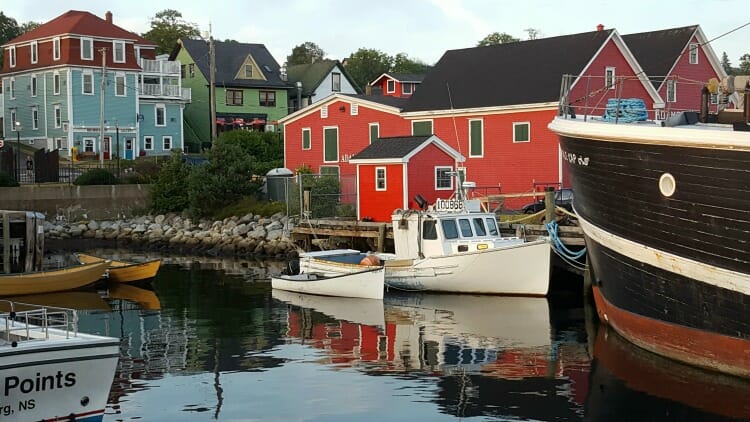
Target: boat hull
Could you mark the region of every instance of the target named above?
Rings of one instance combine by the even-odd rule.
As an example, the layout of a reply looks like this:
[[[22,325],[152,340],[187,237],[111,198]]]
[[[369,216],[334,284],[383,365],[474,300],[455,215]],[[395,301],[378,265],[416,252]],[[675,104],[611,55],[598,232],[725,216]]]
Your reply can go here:
[[[137,263],[123,261],[111,260],[107,272],[107,278],[112,281],[120,283],[127,283],[148,280],[155,277],[160,267],[161,261],[159,258],[145,262]],[[103,259],[95,256],[84,254],[76,254],[76,256],[81,263],[90,263],[99,261]]]
[[[291,276],[281,275],[271,277],[272,288],[300,293],[330,296],[371,299],[382,299],[384,290],[384,268],[380,267],[356,272],[342,274],[334,276],[317,276],[306,273]]]
[[[386,285],[399,290],[489,294],[526,295],[543,296],[547,294],[549,286],[550,256],[550,247],[548,239],[522,243],[507,247],[406,261],[385,261],[386,269]]]
[[[76,289],[93,283],[100,279],[105,272],[108,265],[107,261],[94,262],[94,263],[54,270],[38,272],[17,274],[0,275],[0,296],[10,296],[53,292]]]
[[[609,127],[599,123],[555,123],[549,126],[559,133],[563,159],[569,171],[576,197],[574,207],[583,230],[593,273],[594,293],[600,317],[626,339],[647,350],[697,366],[742,376],[750,376],[750,317],[747,312],[750,295],[750,189],[746,176],[750,168],[750,135],[713,130],[709,127],[688,129],[613,125]]]

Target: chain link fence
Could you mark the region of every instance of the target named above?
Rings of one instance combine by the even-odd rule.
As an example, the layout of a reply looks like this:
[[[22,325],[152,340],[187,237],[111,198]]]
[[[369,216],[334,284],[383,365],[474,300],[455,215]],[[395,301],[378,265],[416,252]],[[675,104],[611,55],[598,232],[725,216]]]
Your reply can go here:
[[[269,199],[286,202],[289,215],[300,215],[306,218],[325,219],[339,218],[343,219],[356,218],[357,195],[356,179],[354,175],[339,176],[335,174],[299,174],[295,176],[267,178]]]

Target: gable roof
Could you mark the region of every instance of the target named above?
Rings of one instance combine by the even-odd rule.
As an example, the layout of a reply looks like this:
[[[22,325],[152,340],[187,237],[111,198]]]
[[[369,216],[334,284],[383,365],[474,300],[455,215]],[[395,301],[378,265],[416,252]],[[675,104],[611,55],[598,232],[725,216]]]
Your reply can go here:
[[[420,83],[424,80],[425,74],[418,74],[396,73],[390,73],[386,72],[381,75],[369,84],[374,85],[378,83],[381,79],[386,78],[393,79],[399,82],[404,83],[402,82]]]
[[[356,103],[361,106],[382,111],[387,113],[396,114],[400,113],[403,105],[408,99],[380,95],[348,94],[337,92],[331,94],[319,101],[298,110],[279,119],[279,123],[286,124],[308,115],[319,111],[322,107],[326,107],[337,101],[344,101],[352,103]]]
[[[326,77],[334,68],[338,69],[355,89],[357,93],[361,92],[359,88],[338,60],[321,60],[314,63],[288,66],[287,69],[287,79],[289,83],[293,85],[298,81],[302,83],[302,96],[311,96],[320,85]]]
[[[429,145],[434,144],[457,161],[464,161],[464,157],[454,149],[434,135],[424,135],[420,136],[410,136],[379,138],[374,140],[371,144],[358,153],[351,157],[349,162],[355,164],[361,164],[389,162],[408,162],[410,158]]]
[[[133,40],[136,44],[155,47],[156,44],[132,32],[128,31],[89,12],[84,11],[71,10],[45,23],[34,29],[23,34],[3,45],[10,45],[67,34],[116,39]]]
[[[510,105],[555,102],[559,101],[561,77],[565,74],[580,74],[597,52],[611,36],[614,29],[598,31],[526,41],[447,51],[430,71],[404,107],[404,112],[410,112],[505,106]]]
[[[625,35],[621,36],[631,52],[638,61],[654,87],[658,89],[668,75],[698,29],[697,25]]]
[[[214,41],[215,55],[215,81],[217,86],[222,86],[256,88],[290,88],[292,85],[281,79],[280,67],[267,49],[264,44],[250,44],[246,43]],[[209,71],[209,47],[207,41],[183,38],[179,42],[180,48],[185,48],[197,65],[202,74],[208,79]],[[265,79],[234,79],[244,64],[249,54],[257,64]],[[178,48],[170,56],[170,60],[176,57]]]

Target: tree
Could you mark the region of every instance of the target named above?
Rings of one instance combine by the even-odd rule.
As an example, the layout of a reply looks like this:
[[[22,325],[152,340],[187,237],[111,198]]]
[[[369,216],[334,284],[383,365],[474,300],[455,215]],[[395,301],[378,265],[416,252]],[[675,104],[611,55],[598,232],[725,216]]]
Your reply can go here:
[[[149,209],[154,213],[180,212],[188,208],[189,204],[188,193],[188,183],[191,169],[187,164],[183,163],[181,153],[173,152],[166,164],[161,167],[158,177],[151,185],[149,196]]]
[[[521,41],[519,39],[514,37],[506,33],[501,33],[495,32],[486,36],[486,37],[479,41],[477,45],[478,47],[485,46],[515,42]]]
[[[288,66],[313,63],[320,60],[324,59],[326,54],[317,44],[308,41],[293,48],[291,55],[287,56],[286,62]]]
[[[157,13],[150,21],[151,29],[141,36],[157,44],[157,54],[170,53],[174,48],[177,42],[181,38],[194,38],[199,37],[200,33],[197,25],[183,21],[181,12],[171,9],[166,9]]]
[[[528,28],[523,31],[528,33],[528,40],[534,40],[538,38],[543,36],[543,35],[540,30],[539,30],[535,28]]]
[[[392,64],[391,71],[398,73],[404,73],[421,74],[426,73],[429,68],[427,64],[421,61],[417,60],[413,60],[408,57],[405,53],[398,53],[392,60]]]
[[[20,28],[16,20],[7,16],[0,10],[0,46],[15,38],[22,34],[22,32],[20,32]],[[4,49],[0,49],[0,66],[2,66]]]
[[[747,53],[740,57],[739,72],[739,74],[744,75],[750,75],[750,54],[747,54]]]
[[[733,70],[727,54],[728,53],[724,52],[723,51],[721,61],[721,65],[724,70],[728,75],[732,75],[733,74]]]
[[[19,30],[20,28],[20,33],[23,34],[37,28],[37,27],[41,26],[41,24],[37,22],[29,21],[20,25]]]
[[[222,133],[219,138],[223,142],[238,144],[248,154],[254,158],[251,164],[251,170],[253,174],[262,176],[272,169],[283,167],[283,160],[284,156],[283,145],[283,141],[278,133],[272,132],[265,132],[238,130],[227,131]]]
[[[378,50],[372,49],[360,48],[348,58],[346,68],[349,74],[358,86],[364,87],[371,82],[377,77],[384,73],[388,72],[391,68],[393,62],[393,58],[387,54]]]

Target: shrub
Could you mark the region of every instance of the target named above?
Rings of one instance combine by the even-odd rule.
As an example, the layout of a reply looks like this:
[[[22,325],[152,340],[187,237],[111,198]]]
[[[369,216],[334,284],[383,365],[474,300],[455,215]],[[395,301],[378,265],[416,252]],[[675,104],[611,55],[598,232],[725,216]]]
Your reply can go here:
[[[278,213],[286,213],[286,206],[284,202],[259,200],[253,197],[246,197],[235,203],[224,208],[215,214],[216,219],[222,219],[233,216],[242,216],[250,213],[261,216],[268,217]]]
[[[219,138],[221,142],[236,144],[240,146],[248,155],[253,157],[251,170],[253,174],[262,176],[272,169],[282,167],[283,165],[283,141],[280,134],[272,132],[264,132],[237,130],[222,132]]]
[[[74,185],[112,185],[117,184],[117,179],[109,170],[96,168],[95,169],[91,169],[85,172],[79,176],[73,181]]]
[[[18,187],[19,183],[13,178],[6,173],[1,171],[0,172],[0,187]]]
[[[189,207],[189,179],[191,172],[191,168],[182,161],[181,153],[173,152],[169,158],[162,166],[155,180],[152,184],[149,199],[149,209],[155,213],[181,212]]]

